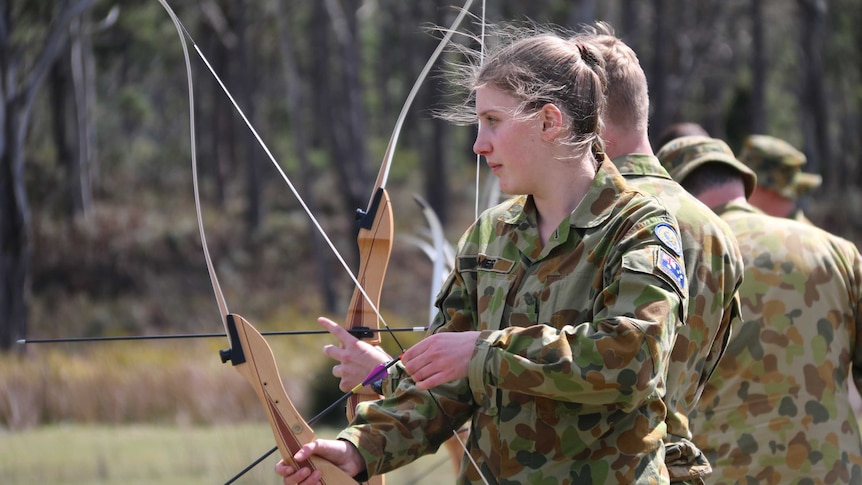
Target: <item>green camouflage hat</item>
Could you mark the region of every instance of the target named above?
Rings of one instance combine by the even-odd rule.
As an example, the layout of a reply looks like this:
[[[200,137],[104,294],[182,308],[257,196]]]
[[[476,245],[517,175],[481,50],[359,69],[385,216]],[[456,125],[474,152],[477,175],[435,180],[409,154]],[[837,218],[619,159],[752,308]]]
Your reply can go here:
[[[801,172],[802,165],[807,161],[804,154],[785,141],[775,137],[764,135],[751,135],[745,141],[738,158],[753,170],[757,175],[759,185],[777,192],[786,197],[793,199],[797,198],[797,177]]]
[[[673,140],[664,145],[659,151],[657,156],[674,180],[680,183],[699,166],[709,162],[717,162],[727,164],[739,171],[744,181],[746,198],[750,197],[757,183],[757,177],[754,172],[736,158],[728,145],[723,140],[702,136],[685,136]]]

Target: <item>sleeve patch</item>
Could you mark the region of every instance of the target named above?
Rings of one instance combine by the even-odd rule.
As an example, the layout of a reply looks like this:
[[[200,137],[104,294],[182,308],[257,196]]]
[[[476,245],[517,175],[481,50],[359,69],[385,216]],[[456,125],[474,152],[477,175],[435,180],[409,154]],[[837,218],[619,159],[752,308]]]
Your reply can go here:
[[[655,227],[654,232],[658,240],[666,247],[678,256],[683,256],[681,240],[676,230],[670,224],[664,223],[660,223]]]
[[[677,259],[666,251],[662,249],[659,251],[657,267],[663,273],[669,277],[677,284],[680,290],[683,290],[687,287],[686,282],[686,276]]]

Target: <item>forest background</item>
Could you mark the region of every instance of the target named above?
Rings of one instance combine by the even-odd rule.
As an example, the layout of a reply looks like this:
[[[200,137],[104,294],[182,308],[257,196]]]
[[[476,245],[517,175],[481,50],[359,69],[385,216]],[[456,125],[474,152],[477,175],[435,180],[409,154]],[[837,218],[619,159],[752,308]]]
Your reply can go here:
[[[24,430],[68,424],[204,426],[260,421],[260,406],[236,375],[218,363],[220,340],[18,345],[20,338],[90,337],[219,332],[220,326],[197,231],[191,181],[186,73],[179,40],[168,15],[156,0],[2,0],[0,8],[0,294],[0,426],[14,436]],[[815,224],[858,243],[862,240],[862,30],[862,3],[851,0],[649,0],[487,0],[486,20],[530,20],[573,27],[599,19],[608,21],[639,56],[650,82],[652,138],[673,122],[694,120],[737,150],[746,134],[763,133],[781,137],[807,153],[805,170],[823,175],[823,185],[804,201],[806,212]],[[356,266],[355,210],[366,206],[383,152],[404,99],[438,39],[427,27],[449,25],[459,6],[443,0],[180,0],[170,3],[348,263]],[[264,330],[314,330],[320,313],[342,320],[353,285],[200,59],[192,54],[198,157],[208,243],[230,307]],[[430,114],[445,101],[438,71],[426,80],[406,121],[387,186],[393,197],[396,241],[381,301],[381,312],[391,327],[424,325],[428,319],[432,264],[410,238],[426,237],[426,222],[413,196],[420,195],[434,208],[452,244],[475,216],[476,201],[493,181],[471,151],[473,128],[451,126]],[[310,415],[339,392],[319,349],[333,339],[323,336],[270,337],[292,398]],[[477,22],[460,28],[480,36]],[[385,348],[398,352],[391,338],[383,337]],[[419,336],[399,338],[407,346]],[[471,13],[481,16],[478,0]],[[454,41],[470,44],[465,34]]]

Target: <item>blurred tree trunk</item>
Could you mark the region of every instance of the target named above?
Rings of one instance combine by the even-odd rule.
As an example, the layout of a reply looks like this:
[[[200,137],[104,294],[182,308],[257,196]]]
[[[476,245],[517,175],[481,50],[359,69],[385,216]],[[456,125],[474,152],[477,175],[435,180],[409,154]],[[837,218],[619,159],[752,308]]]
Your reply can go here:
[[[650,71],[647,72],[649,81],[651,100],[651,108],[650,125],[659,128],[654,133],[654,137],[671,122],[671,111],[669,97],[669,80],[667,74],[668,69],[666,61],[668,56],[662,54],[669,51],[674,44],[672,34],[673,30],[666,27],[666,0],[653,0],[653,16],[654,20],[653,33],[653,51],[654,55]]]
[[[332,55],[331,38],[328,18],[323,0],[312,3],[312,10],[310,22],[306,30],[308,41],[306,45],[314,46],[310,62],[310,85],[315,88],[310,90],[313,101],[313,116],[308,121],[313,127],[312,134],[312,146],[320,148],[327,153],[333,154],[331,144],[333,135],[328,134],[333,130],[332,121],[328,120],[332,72],[328,62]]]
[[[90,173],[90,155],[93,144],[92,127],[92,96],[94,80],[92,74],[92,52],[86,52],[81,41],[81,27],[79,21],[73,21],[70,26],[70,42],[51,67],[51,71],[48,80],[52,130],[58,165],[63,168],[63,198],[67,216],[71,219],[80,216],[88,218],[92,208],[92,185]]]
[[[249,25],[248,0],[241,0],[233,4],[232,14],[236,25],[235,30],[237,38],[236,54],[238,71],[234,71],[239,88],[237,98],[247,118],[253,125],[255,124],[256,106],[254,95],[256,88],[254,67],[251,61],[251,49],[249,41],[250,30]],[[262,199],[263,192],[261,170],[261,161],[258,156],[258,142],[248,131],[247,126],[239,126],[240,130],[248,136],[241,136],[243,157],[241,161],[246,173],[246,208],[245,223],[250,235],[256,235],[261,227],[264,211]]]
[[[72,173],[76,187],[72,200],[76,210],[76,215],[80,215],[89,220],[92,211],[93,185],[97,178],[96,151],[94,118],[95,88],[95,64],[91,39],[92,23],[86,14],[71,22],[71,44],[70,49],[71,67],[77,134],[77,163]]]
[[[842,186],[841,167],[833,166],[835,160],[832,159],[828,136],[829,116],[823,76],[825,71],[822,55],[825,43],[828,14],[828,3],[824,0],[798,0],[800,23],[801,62],[799,64],[802,79],[801,104],[804,116],[800,116],[804,141],[804,150],[808,159],[806,169],[823,174],[825,187],[838,188]]]
[[[59,55],[57,61],[52,65],[48,79],[49,99],[51,112],[52,134],[58,165],[63,168],[64,174],[62,178],[64,204],[68,217],[72,218],[82,210],[80,197],[76,197],[78,184],[75,176],[79,171],[79,152],[73,149],[69,137],[70,129],[68,125],[70,121],[69,110],[74,108],[69,101],[73,99],[68,58]]]
[[[741,32],[750,15],[750,9],[736,8],[724,1],[714,0],[710,2],[694,4],[695,18],[683,20],[688,24],[694,25],[694,31],[699,33],[699,41],[691,52],[692,61],[690,79],[700,79],[703,85],[702,98],[703,111],[700,122],[710,135],[724,140],[733,147],[733,134],[728,132],[727,127],[728,106],[734,102],[735,73],[741,72],[745,60],[734,40],[744,36]],[[747,112],[749,105],[742,105],[745,112],[745,126],[739,125],[746,135],[751,132],[749,116]],[[685,110],[684,104],[677,99],[677,109],[681,112]]]
[[[309,189],[313,188],[315,176],[310,160],[305,126],[306,114],[302,101],[305,97],[294,53],[295,48],[291,37],[292,33],[285,20],[291,16],[286,2],[278,2],[278,39],[285,81],[285,95],[290,122],[287,128],[293,136],[295,151],[299,165],[301,186],[308,188],[304,199],[308,208],[314,214],[319,214],[319,208],[314,191]],[[316,272],[323,297],[324,307],[327,312],[336,312],[337,298],[333,283],[332,272],[328,263],[331,258],[325,240],[309,220],[309,239],[315,241],[312,245],[313,256],[317,270]]]
[[[622,38],[639,56],[642,64],[644,60],[641,54],[643,51],[641,42],[643,26],[639,19],[642,18],[641,7],[642,3],[638,0],[621,0],[620,15],[621,19],[619,23],[621,28],[617,29],[616,34]],[[647,65],[642,67],[646,69]]]
[[[437,22],[440,17],[437,7],[441,3],[437,0],[422,2],[412,2],[408,17],[402,27],[402,34],[403,54],[406,61],[403,65],[405,69],[402,76],[401,90],[394,101],[400,111],[421,70],[434,48],[434,43],[432,38],[421,33],[417,27],[423,23]],[[423,119],[422,107],[428,106],[430,98],[424,89],[417,94],[416,107],[408,111],[401,137],[400,146],[410,146],[418,153],[426,147],[427,138],[422,135],[428,131],[422,129],[424,124]],[[394,115],[388,122],[391,127],[398,115]]]
[[[6,2],[0,7],[0,70],[3,74],[0,84],[0,350],[10,350],[17,339],[26,337],[32,273],[31,215],[25,185],[25,161],[24,148],[36,95],[46,78],[50,69],[68,41],[69,24],[92,4],[95,0],[78,0],[80,1],[56,3],[55,8],[56,14],[34,59],[21,58],[21,47],[14,42],[16,28],[27,29],[27,25],[18,25],[19,19],[11,17],[12,9]]]
[[[66,201],[64,205],[70,218],[81,216],[89,218],[92,208],[93,166],[95,139],[93,132],[94,65],[92,47],[89,41],[89,31],[92,27],[91,21],[79,19],[72,20],[69,27],[70,41],[52,66],[49,78],[49,93],[52,110],[53,136],[57,155],[58,165],[64,168],[63,182],[64,186],[63,194]]]
[[[844,95],[839,98],[848,101],[840,105],[845,114],[840,125],[840,134],[841,140],[839,153],[851,175],[844,180],[852,181],[856,187],[862,188],[862,165],[859,161],[862,144],[859,135],[862,130],[862,92],[857,88],[862,77],[862,30],[857,27],[862,21],[862,6],[851,0],[848,1],[856,7],[844,9],[842,4],[836,7],[837,11],[833,10],[833,15],[840,15],[849,18],[849,25],[854,26],[848,29],[842,29],[843,35],[848,35],[850,39],[847,57],[857,61],[845,66],[843,61],[841,67],[848,71],[847,76],[838,76],[842,81],[842,90]]]
[[[409,3],[398,0],[383,0],[379,1],[380,8],[372,26],[379,32],[379,42],[374,48],[379,52],[384,52],[388,54],[375,56],[374,62],[374,86],[380,107],[375,114],[368,122],[374,133],[380,133],[391,124],[391,120],[397,115],[395,104],[391,91],[393,80],[398,74],[398,66],[403,65],[402,51],[400,47],[398,32],[398,26],[405,25],[404,14],[404,8]]]
[[[423,119],[422,124],[426,125],[429,130],[422,130],[429,135],[426,140],[421,140],[420,145],[428,148],[420,148],[419,154],[424,172],[425,187],[424,191],[428,202],[443,225],[447,225],[450,210],[449,203],[451,199],[448,186],[449,172],[445,147],[447,124],[440,120],[430,119]],[[423,106],[431,107],[442,102],[441,95],[443,91],[442,80],[432,72],[426,79],[422,91],[423,95],[413,110],[419,115]],[[445,2],[433,2],[439,6],[426,17],[437,25],[449,25],[452,21],[451,16],[452,10],[445,8]],[[416,56],[425,63],[436,46],[433,40],[425,43],[428,47],[424,56]],[[442,58],[437,61],[439,66]]]
[[[724,138],[721,128],[725,116],[724,109],[724,96],[727,86],[725,80],[719,76],[708,76],[703,79],[702,103],[703,107],[702,120],[701,124],[708,133],[715,137]],[[677,109],[681,111],[683,106],[678,106]]]
[[[343,191],[345,208],[351,218],[357,208],[365,209],[371,194],[371,190],[366,153],[365,118],[359,72],[360,55],[355,22],[356,17],[355,12],[359,5],[356,0],[348,0],[343,4],[338,0],[324,0],[323,5],[331,28],[324,31],[330,31],[337,44],[338,52],[334,59],[327,57],[322,58],[320,64],[327,64],[327,69],[331,70],[333,65],[339,65],[342,70],[326,78],[332,81],[318,86],[326,86],[326,106],[324,111],[325,125],[324,138],[330,147],[340,186]]]
[[[207,73],[205,77],[206,81],[201,83],[201,98],[209,99],[209,115],[203,115],[205,108],[201,103],[195,103],[196,118],[207,125],[199,132],[202,142],[199,146],[200,155],[198,161],[200,174],[211,179],[214,185],[213,199],[220,209],[226,208],[227,182],[231,177],[237,158],[237,134],[239,130],[236,126],[234,108],[226,97],[215,78]],[[224,77],[229,75],[230,53],[236,50],[238,39],[228,22],[223,8],[214,0],[200,0],[199,5],[203,27],[200,44],[205,45],[214,69]]]
[[[751,85],[751,93],[749,110],[750,122],[750,133],[759,134],[767,134],[767,128],[768,124],[765,91],[767,71],[767,61],[764,29],[765,25],[763,15],[762,0],[751,0],[750,11],[752,44],[751,61],[752,80]]]

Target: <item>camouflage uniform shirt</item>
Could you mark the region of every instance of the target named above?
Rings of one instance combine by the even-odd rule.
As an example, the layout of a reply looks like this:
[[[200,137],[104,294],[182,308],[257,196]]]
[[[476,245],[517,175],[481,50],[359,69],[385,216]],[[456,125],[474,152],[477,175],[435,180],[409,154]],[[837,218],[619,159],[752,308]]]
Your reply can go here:
[[[411,378],[402,379],[391,397],[358,405],[356,420],[338,436],[353,443],[362,455],[371,474],[384,473],[434,451],[461,424],[471,420],[472,427],[467,446],[490,484],[668,483],[662,443],[665,433],[664,381],[676,328],[683,320],[687,290],[683,263],[675,253],[679,246],[677,222],[655,199],[630,189],[614,166],[605,160],[585,198],[542,246],[531,197],[517,197],[486,211],[459,241],[456,267],[441,290],[437,303],[440,310],[432,332],[481,330],[466,378],[433,389],[444,415],[426,392],[417,391]],[[464,458],[458,480],[463,484],[482,483],[478,471]]]
[[[857,377],[862,375],[862,258],[853,244],[812,226],[763,214],[748,203],[733,202],[715,209],[734,231],[745,259],[745,277],[740,291],[744,323],[734,330],[726,352],[702,396],[697,412],[691,417],[697,445],[706,453],[714,469],[712,483],[807,484],[862,484],[862,445],[858,425],[848,399],[848,376],[852,366]]]
[[[677,219],[680,227],[689,294],[687,324],[679,329],[669,365],[665,402],[668,406],[666,452],[666,461],[672,482],[700,483],[711,471],[709,463],[693,443],[688,418],[725,349],[732,328],[740,324],[740,309],[738,289],[743,277],[742,256],[730,228],[711,210],[674,181],[655,156],[644,154],[631,154],[614,159],[614,163],[630,185],[659,199]]]

